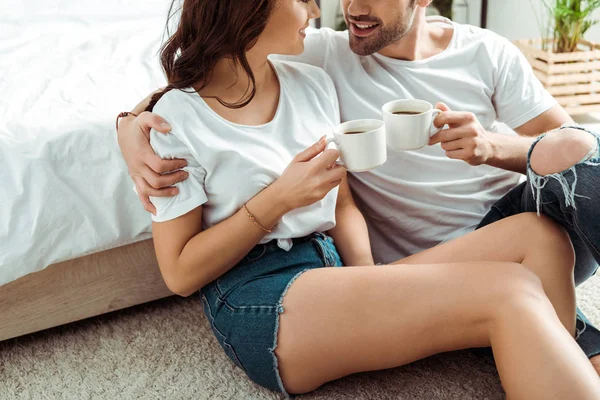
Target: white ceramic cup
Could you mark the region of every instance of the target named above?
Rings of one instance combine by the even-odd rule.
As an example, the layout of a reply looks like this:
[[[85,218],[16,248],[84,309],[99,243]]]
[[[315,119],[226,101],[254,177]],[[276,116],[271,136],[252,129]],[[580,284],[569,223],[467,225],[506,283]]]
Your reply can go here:
[[[380,120],[367,119],[345,122],[335,127],[333,131],[334,137],[327,140],[327,144],[335,143],[340,154],[341,161],[336,162],[339,164],[346,167],[349,172],[362,172],[374,169],[385,163],[387,159],[386,136],[384,122]],[[362,132],[360,133],[347,133],[349,132]]]
[[[433,105],[426,101],[420,100],[397,100],[386,103],[383,107],[382,110],[387,138],[387,144],[390,149],[399,151],[404,150],[415,150],[425,147],[429,142],[430,137],[442,130],[442,128],[436,128],[433,124],[434,119],[443,111],[438,109],[434,109]],[[394,113],[403,111],[419,113],[413,115],[403,114],[399,115]]]

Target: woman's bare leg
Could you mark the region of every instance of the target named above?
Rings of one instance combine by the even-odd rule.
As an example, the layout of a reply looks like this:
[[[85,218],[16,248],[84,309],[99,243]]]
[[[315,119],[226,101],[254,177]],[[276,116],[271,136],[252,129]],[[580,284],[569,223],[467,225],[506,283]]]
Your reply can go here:
[[[480,262],[476,263],[441,264],[413,266],[325,268],[306,272],[290,288],[284,299],[276,352],[284,385],[292,393],[308,392],[329,381],[354,373],[400,366],[436,353],[474,347],[492,346],[505,390],[511,399],[596,399],[600,393],[600,381],[583,353],[561,324],[537,277],[520,264]]]
[[[574,335],[576,322],[575,293],[573,269],[575,262],[574,253],[568,234],[557,224],[547,217],[539,217],[534,213],[525,213],[506,218],[462,237],[437,246],[399,261],[394,264],[453,263],[471,261],[491,261],[520,263],[536,274],[540,279],[546,293],[564,326]]]

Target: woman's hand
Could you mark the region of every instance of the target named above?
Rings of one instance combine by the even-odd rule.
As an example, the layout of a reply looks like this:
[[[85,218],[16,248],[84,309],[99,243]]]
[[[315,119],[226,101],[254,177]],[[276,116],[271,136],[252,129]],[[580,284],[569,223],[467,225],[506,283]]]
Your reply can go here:
[[[324,136],[320,141],[296,156],[280,177],[271,185],[281,196],[281,200],[289,210],[308,206],[324,198],[331,190],[339,185],[346,175],[346,168],[334,164],[339,156],[339,151],[332,149],[326,149],[326,141]]]
[[[146,210],[154,214],[156,210],[150,201],[148,196],[163,197],[176,196],[177,190],[171,187],[176,183],[185,180],[188,176],[187,172],[178,170],[186,166],[186,161],[181,159],[163,160],[157,156],[150,145],[150,130],[154,129],[160,133],[168,134],[171,128],[167,122],[158,115],[143,111],[137,118],[124,118],[121,122],[118,129],[118,142],[129,171],[131,177],[135,184],[139,198]],[[177,171],[172,173],[170,171]]]

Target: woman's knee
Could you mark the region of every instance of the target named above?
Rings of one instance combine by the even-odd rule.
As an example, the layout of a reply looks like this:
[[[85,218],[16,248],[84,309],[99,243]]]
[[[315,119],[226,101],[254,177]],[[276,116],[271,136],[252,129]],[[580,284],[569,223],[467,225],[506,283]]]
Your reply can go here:
[[[536,144],[531,153],[530,164],[532,170],[539,175],[544,176],[562,172],[570,168],[583,160],[597,145],[596,139],[593,135],[578,129],[567,128],[556,130],[549,133]]]
[[[550,302],[544,291],[540,278],[534,273],[520,264],[512,264],[505,267],[505,276],[500,287],[492,298],[490,321],[494,324],[509,318],[515,313],[543,312],[543,309],[553,310]]]

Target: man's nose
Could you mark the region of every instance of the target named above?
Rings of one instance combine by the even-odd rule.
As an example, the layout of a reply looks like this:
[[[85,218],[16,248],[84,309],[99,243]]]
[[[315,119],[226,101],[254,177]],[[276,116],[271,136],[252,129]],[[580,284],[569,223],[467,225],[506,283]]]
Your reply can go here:
[[[357,17],[370,14],[371,10],[368,0],[350,0],[347,10],[348,16],[352,16]]]

